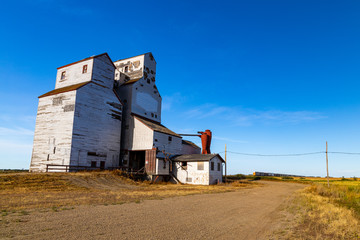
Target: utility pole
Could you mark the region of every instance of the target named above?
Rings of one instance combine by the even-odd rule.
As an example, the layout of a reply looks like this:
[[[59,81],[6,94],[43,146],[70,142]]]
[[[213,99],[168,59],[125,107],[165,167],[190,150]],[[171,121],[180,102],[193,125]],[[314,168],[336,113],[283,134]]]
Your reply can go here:
[[[225,183],[227,183],[227,154],[226,143],[225,146]]]
[[[328,162],[328,144],[326,140],[326,163],[327,175],[327,179],[328,189],[329,187],[329,177]]]

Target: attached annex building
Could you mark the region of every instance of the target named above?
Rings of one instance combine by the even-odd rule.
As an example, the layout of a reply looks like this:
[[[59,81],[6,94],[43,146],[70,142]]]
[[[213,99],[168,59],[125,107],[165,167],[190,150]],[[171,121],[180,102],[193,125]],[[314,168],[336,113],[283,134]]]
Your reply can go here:
[[[112,169],[121,168],[133,172],[145,172],[152,178],[172,178],[179,182],[193,184],[214,184],[222,181],[222,170],[224,161],[219,154],[200,154],[200,148],[192,142],[185,140],[179,135],[161,124],[161,103],[162,99],[155,82],[156,70],[156,62],[152,54],[148,53],[133,57],[112,62],[107,52],[81,60],[58,68],[55,89],[40,96],[36,122],[30,171],[35,172],[58,171],[74,171],[86,169]]]

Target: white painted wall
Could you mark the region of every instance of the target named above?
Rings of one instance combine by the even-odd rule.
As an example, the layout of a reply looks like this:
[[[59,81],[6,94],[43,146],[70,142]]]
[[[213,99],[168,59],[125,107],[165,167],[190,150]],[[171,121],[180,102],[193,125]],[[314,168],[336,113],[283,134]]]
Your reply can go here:
[[[120,78],[120,72],[126,74],[130,79],[134,79],[143,77],[144,63],[144,55],[145,54],[129,58],[116,61],[114,63],[116,67],[115,74],[115,80],[119,80],[121,85],[122,84],[126,81],[125,80]],[[125,72],[125,67],[127,67],[129,72]]]
[[[73,64],[67,67],[61,68],[57,70],[56,82],[55,89],[73,85],[76,84],[89,81],[92,79],[92,75],[93,63],[94,59],[90,59],[77,63]],[[87,73],[82,73],[84,64],[85,65],[87,65]],[[65,79],[61,80],[61,75],[65,70]]]
[[[194,147],[187,144],[182,144],[182,147],[181,154],[199,154],[201,153],[201,149],[199,148]]]
[[[113,64],[107,56],[108,55],[101,55],[101,56],[94,58],[93,69],[92,77],[92,81],[108,88],[113,89],[114,83],[114,73],[115,69]]]
[[[174,174],[180,182],[187,184],[205,185],[209,185],[209,162],[204,161],[206,162],[202,162],[204,165],[204,170],[198,170],[198,162],[187,162],[187,169],[185,169],[181,166],[181,162],[176,162],[174,163],[173,172]],[[187,181],[190,177],[191,181]]]
[[[46,164],[68,165],[70,162],[70,156],[72,139],[72,135],[74,115],[74,110],[76,95],[76,90],[68,92],[41,98],[39,100],[37,116],[34,137],[32,157],[29,171],[40,172],[46,171]]]
[[[153,140],[155,147],[156,147],[161,151],[165,150],[166,153],[175,154],[179,154],[181,153],[182,145],[182,138],[167,134],[154,131],[154,135]],[[171,136],[172,140],[170,142],[169,140],[169,136]]]
[[[118,99],[112,89],[103,87],[91,82],[78,90],[77,90],[73,135],[71,161],[71,165],[91,166],[91,161],[97,161],[97,167],[100,167],[100,161],[105,161],[105,168],[119,166],[120,145],[121,133],[121,123],[122,107]],[[93,152],[104,157],[89,156],[87,152]]]
[[[144,78],[140,79],[140,80],[133,84],[132,90],[131,107],[131,112],[157,122],[161,122],[161,104],[162,100],[154,82],[145,80]]]
[[[162,159],[157,158],[156,161],[156,175],[169,175],[169,161],[166,161],[166,162]]]
[[[222,173],[223,165],[221,160],[216,156],[210,161],[209,162],[209,183],[212,184],[216,184],[218,182],[222,182]],[[211,162],[214,162],[214,170],[211,170]],[[218,171],[218,162],[220,165],[220,171]]]
[[[131,142],[132,144],[131,148],[128,149],[131,150],[139,150],[152,149],[153,145],[154,131],[147,126],[139,120],[135,118],[134,119],[133,138]]]

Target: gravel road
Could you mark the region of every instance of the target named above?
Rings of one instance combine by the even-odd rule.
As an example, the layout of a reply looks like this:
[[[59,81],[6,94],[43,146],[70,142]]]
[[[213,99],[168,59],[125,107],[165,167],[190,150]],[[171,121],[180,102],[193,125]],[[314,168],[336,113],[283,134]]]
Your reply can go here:
[[[64,210],[57,212],[32,212],[28,215],[20,216],[7,216],[9,223],[0,223],[0,238],[25,239],[248,239],[267,239],[272,230],[281,223],[281,209],[287,199],[297,190],[306,187],[300,184],[276,182],[263,182],[264,186],[241,190],[233,192],[214,194],[195,195],[171,198],[160,200],[147,200],[143,202],[118,205],[98,206],[81,206],[71,210]]]

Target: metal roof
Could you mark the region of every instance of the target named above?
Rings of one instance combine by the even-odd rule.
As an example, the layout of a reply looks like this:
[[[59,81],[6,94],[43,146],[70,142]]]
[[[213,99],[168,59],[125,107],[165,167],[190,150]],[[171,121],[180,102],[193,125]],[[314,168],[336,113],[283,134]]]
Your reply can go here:
[[[147,119],[144,118],[137,115],[133,114],[135,118],[136,118],[144,124],[153,130],[157,132],[163,133],[174,136],[181,138],[183,138],[182,137],[174,132],[167,128],[163,125],[160,123]]]
[[[116,67],[107,53],[103,53],[101,54],[92,56],[78,61],[62,66],[57,68],[58,69],[59,69],[73,65],[87,60],[99,57],[105,55],[107,56],[114,68],[116,68]]]
[[[225,162],[222,157],[218,154],[186,154],[184,155],[179,155],[172,158],[172,161],[179,162],[194,162],[205,161],[209,161],[213,159],[213,158],[217,156],[221,161]]]
[[[38,97],[39,98],[45,97],[57,94],[71,91],[76,90],[87,84],[91,82],[92,81],[89,81],[85,82],[73,85],[68,86],[61,88],[56,89],[46,93]]]
[[[184,144],[189,145],[193,147],[198,148],[200,149],[201,148],[194,143],[190,141],[186,140],[182,140],[182,144]]]

